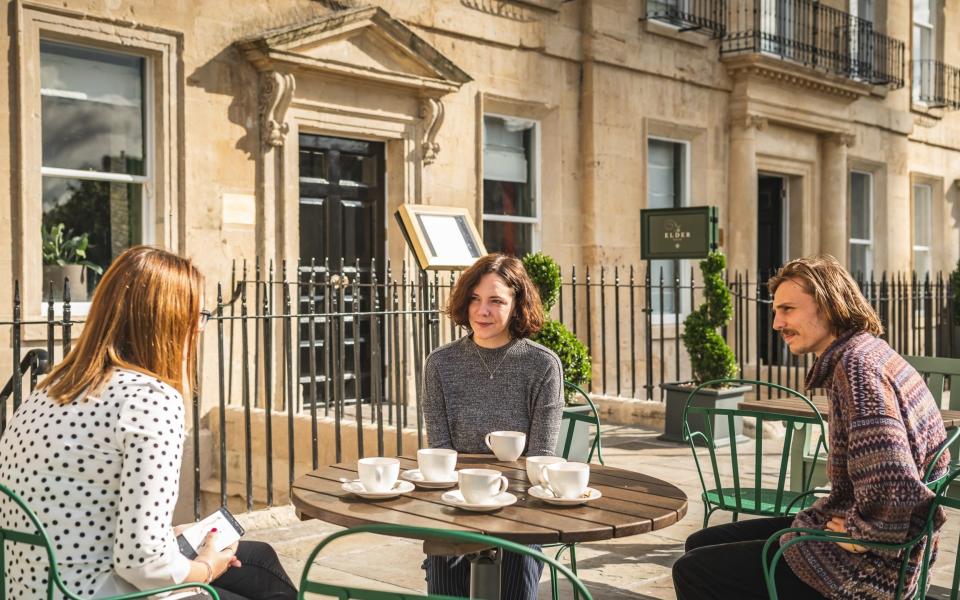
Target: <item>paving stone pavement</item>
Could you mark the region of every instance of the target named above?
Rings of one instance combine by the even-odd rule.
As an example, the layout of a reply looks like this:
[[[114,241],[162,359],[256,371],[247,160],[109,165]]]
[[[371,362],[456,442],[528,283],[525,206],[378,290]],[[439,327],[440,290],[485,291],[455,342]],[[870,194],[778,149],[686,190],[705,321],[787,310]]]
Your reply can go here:
[[[700,483],[689,447],[657,441],[657,431],[626,426],[603,426],[604,459],[607,465],[638,471],[669,481],[685,491],[690,499],[687,515],[678,523],[656,532],[607,541],[578,544],[577,551],[579,575],[597,600],[646,599],[676,599],[670,574],[671,565],[682,554],[685,537],[701,527],[703,511],[700,495]],[[323,553],[310,571],[312,578],[337,583],[362,583],[370,588],[425,593],[425,584],[420,566],[423,556],[420,542],[391,538],[356,536],[334,544]],[[315,520],[300,522],[294,517],[292,507],[271,508],[268,515],[254,513],[240,517],[248,527],[247,538],[271,542],[288,573],[298,581],[307,557],[317,543],[339,527]],[[960,514],[950,514],[941,546],[941,554],[934,571],[932,598],[948,598],[960,529]],[[545,575],[540,584],[539,599],[550,598],[549,578]],[[764,452],[774,458],[780,449],[774,440],[764,444]],[[717,512],[711,517],[711,524],[730,522],[729,513]],[[561,583],[561,597],[572,597],[569,587]],[[741,453],[752,447],[752,440],[737,446]]]

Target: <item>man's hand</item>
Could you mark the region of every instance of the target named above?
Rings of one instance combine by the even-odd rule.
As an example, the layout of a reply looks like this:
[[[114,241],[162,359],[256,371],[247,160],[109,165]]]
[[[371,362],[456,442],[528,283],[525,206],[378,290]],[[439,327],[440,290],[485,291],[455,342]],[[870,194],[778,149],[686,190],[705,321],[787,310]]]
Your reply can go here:
[[[828,531],[840,533],[847,533],[845,526],[844,518],[839,517],[833,517],[826,523],[825,528]],[[863,553],[867,552],[867,548],[863,546],[855,544],[843,542],[836,542],[843,550],[853,553]]]

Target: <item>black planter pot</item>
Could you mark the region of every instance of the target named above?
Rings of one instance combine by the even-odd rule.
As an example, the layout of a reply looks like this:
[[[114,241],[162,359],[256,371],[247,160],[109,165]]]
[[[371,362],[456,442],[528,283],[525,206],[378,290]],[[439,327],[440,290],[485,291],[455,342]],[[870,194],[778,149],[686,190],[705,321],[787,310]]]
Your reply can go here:
[[[658,439],[672,442],[687,443],[683,436],[683,414],[687,399],[695,386],[688,383],[665,383],[660,386],[666,391],[664,432]],[[751,390],[750,385],[718,389],[702,389],[697,392],[694,402],[696,406],[716,408],[736,409],[746,393]],[[727,418],[715,418],[713,425],[714,438],[719,446],[730,443],[731,434],[738,443],[747,439],[742,433],[742,419],[735,416],[733,432],[729,431]],[[695,430],[704,428],[703,415],[690,415],[691,428]]]

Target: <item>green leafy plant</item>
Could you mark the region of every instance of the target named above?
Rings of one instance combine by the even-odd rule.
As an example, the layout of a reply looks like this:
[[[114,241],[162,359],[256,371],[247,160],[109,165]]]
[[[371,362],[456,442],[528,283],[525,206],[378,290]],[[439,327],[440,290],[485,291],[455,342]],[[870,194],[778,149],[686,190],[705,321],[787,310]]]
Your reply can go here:
[[[83,266],[98,274],[102,274],[103,268],[87,259],[87,251],[90,246],[89,241],[89,235],[85,233],[75,236],[70,232],[65,232],[65,224],[58,223],[47,229],[41,225],[43,264],[64,266],[75,264]]]
[[[540,252],[533,254],[527,254],[522,261],[527,273],[538,289],[545,313],[550,311],[559,297],[561,286],[561,273],[559,265],[548,255]]]
[[[726,263],[724,255],[718,251],[712,251],[700,264],[705,287],[703,303],[685,319],[682,340],[689,354],[694,380],[699,383],[716,379],[735,377],[737,373],[736,356],[717,330],[729,322],[732,316],[732,301],[731,294],[722,276]]]
[[[581,386],[589,382],[592,374],[591,356],[587,347],[568,329],[558,321],[548,319],[539,332],[533,335],[531,339],[551,349],[560,359],[563,370],[563,376],[565,380]]]
[[[592,375],[592,363],[589,349],[563,324],[547,317],[542,329],[530,338],[535,341],[552,350],[559,358],[562,365],[564,379],[581,386],[589,382]],[[545,313],[549,312],[559,297],[562,282],[559,265],[548,255],[539,252],[535,254],[527,254],[522,261],[529,276],[538,289]],[[565,390],[565,398],[569,402],[573,395]]]
[[[953,325],[960,325],[960,261],[958,261],[957,267],[949,274],[949,282],[950,290],[953,300]]]

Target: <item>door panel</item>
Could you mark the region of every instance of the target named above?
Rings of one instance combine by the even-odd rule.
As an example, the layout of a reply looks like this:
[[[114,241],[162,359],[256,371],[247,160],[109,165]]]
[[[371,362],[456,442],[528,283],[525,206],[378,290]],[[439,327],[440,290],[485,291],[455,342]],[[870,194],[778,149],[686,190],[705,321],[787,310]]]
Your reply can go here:
[[[310,299],[309,281],[312,274],[315,283],[312,297],[316,313],[366,311],[371,309],[371,263],[375,260],[378,269],[383,267],[385,247],[384,147],[383,143],[300,134],[299,210],[301,313],[308,312]],[[341,370],[346,381],[344,400],[348,402],[369,401],[370,386],[369,341],[369,323],[365,318],[357,325],[350,316],[343,318],[343,339],[339,342],[339,322],[314,319],[313,343],[310,339],[309,319],[302,319],[299,329],[300,341],[300,379],[304,404],[311,403],[310,379],[311,345],[314,353],[313,363],[317,379],[317,401],[324,405],[333,400],[333,390],[326,377],[338,358],[333,354],[343,348]],[[336,289],[330,282],[339,277],[349,285]],[[354,355],[354,346],[359,348],[361,362],[359,375]],[[360,287],[359,297],[355,298],[352,284],[356,281]]]

